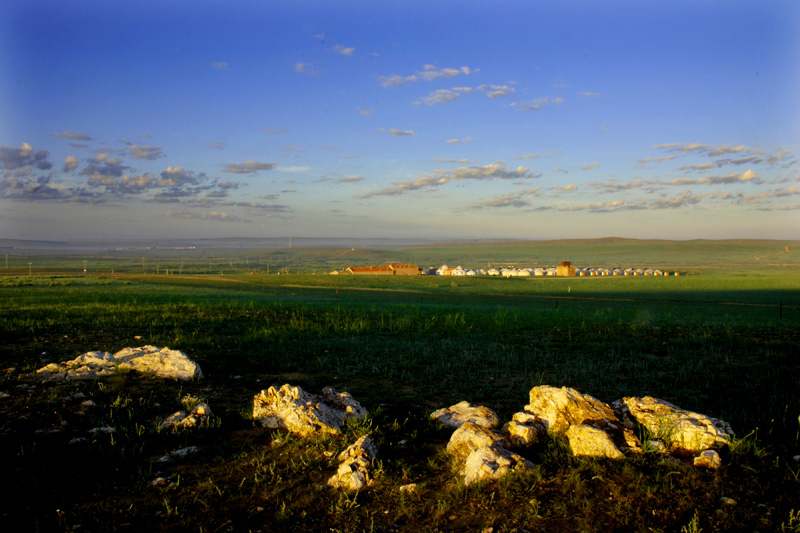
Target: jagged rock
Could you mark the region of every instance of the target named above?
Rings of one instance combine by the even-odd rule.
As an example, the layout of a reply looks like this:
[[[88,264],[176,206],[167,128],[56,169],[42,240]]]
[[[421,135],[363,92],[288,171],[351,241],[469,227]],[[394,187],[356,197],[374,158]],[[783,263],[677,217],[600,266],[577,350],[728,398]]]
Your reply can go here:
[[[196,446],[189,446],[182,448],[171,451],[157,460],[159,462],[170,462],[177,458],[185,458],[190,454],[197,453],[200,449]]]
[[[360,490],[369,484],[370,480],[368,468],[372,459],[377,455],[377,449],[372,439],[368,434],[360,438],[352,445],[339,454],[337,458],[340,462],[337,473],[327,480],[328,486],[347,491],[355,491]]]
[[[401,486],[398,488],[399,492],[407,494],[411,494],[416,493],[418,489],[418,485],[415,483],[409,483],[411,484],[406,484]]]
[[[602,423],[606,421],[618,421],[611,407],[589,395],[582,394],[576,390],[568,387],[557,388],[545,385],[534,387],[529,394],[530,403],[524,407],[525,412],[538,416],[543,422],[548,431],[557,434],[563,434],[570,426],[584,424],[594,421]]]
[[[46,381],[67,381],[83,379],[92,379],[111,375],[120,371],[136,371],[164,378],[187,380],[203,377],[199,365],[187,357],[182,351],[168,349],[149,346],[134,348],[125,348],[115,353],[94,351],[85,353],[70,361],[59,363],[51,363],[36,371],[37,375],[44,377]]]
[[[203,424],[207,424],[213,414],[207,403],[201,402],[194,407],[190,412],[184,411],[179,411],[171,415],[158,426],[162,429],[166,429],[170,428],[177,429],[181,429],[197,427]]]
[[[476,406],[466,401],[463,401],[448,408],[443,408],[431,413],[430,418],[442,424],[455,428],[459,427],[466,422],[472,422],[480,426],[488,428],[496,428],[500,423],[498,415],[491,409],[483,406]]]
[[[565,434],[568,439],[572,453],[576,456],[604,457],[614,459],[618,459],[625,456],[616,445],[606,431],[584,424],[570,426]]]
[[[497,445],[503,446],[506,439],[501,433],[478,425],[473,422],[466,422],[453,432],[446,448],[448,453],[461,459],[465,458],[471,453],[476,450]]]
[[[512,452],[501,446],[495,445],[474,450],[466,457],[461,473],[464,477],[464,482],[467,486],[478,481],[498,479],[517,469],[528,469],[533,468],[533,464],[521,456]]]
[[[733,436],[733,430],[727,422],[701,414],[681,409],[666,401],[647,396],[643,398],[627,397],[613,403],[613,408],[626,423],[634,421],[644,428],[656,439],[663,441],[669,453],[681,455],[696,455],[704,450],[723,447],[729,444]]]
[[[505,436],[498,432],[478,425],[473,422],[466,422],[453,432],[447,447],[447,452],[463,461],[460,473],[464,476],[465,484],[468,485],[476,481],[492,479],[497,479],[518,468],[529,468],[533,466],[529,461],[505,448],[507,440]]]
[[[717,469],[721,467],[722,463],[720,455],[714,450],[706,450],[701,452],[699,456],[695,457],[693,462],[694,466],[712,469]]]
[[[291,432],[306,437],[315,434],[338,434],[345,419],[353,417],[358,419],[369,414],[349,393],[338,393],[330,387],[323,388],[322,395],[316,395],[305,392],[302,388],[286,384],[277,389],[273,386],[254,396],[253,417],[262,427],[287,429]]]
[[[507,435],[509,440],[513,446],[524,448],[529,447],[537,443],[540,437],[546,433],[546,429],[542,420],[537,416],[524,412],[517,412],[512,416],[512,420],[508,422],[502,427],[501,432]]]

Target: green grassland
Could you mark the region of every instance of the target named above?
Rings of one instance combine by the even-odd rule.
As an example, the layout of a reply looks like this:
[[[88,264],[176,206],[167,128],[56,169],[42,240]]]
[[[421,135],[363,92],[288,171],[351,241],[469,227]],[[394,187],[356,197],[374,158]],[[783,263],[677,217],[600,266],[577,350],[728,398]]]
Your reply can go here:
[[[0,389],[9,395],[0,400],[0,476],[14,492],[0,503],[0,528],[7,531],[309,531],[538,531],[800,531],[800,383],[800,270],[789,260],[800,253],[791,242],[609,242],[498,244],[361,251],[357,264],[379,264],[383,261],[482,266],[490,262],[555,264],[562,259],[593,266],[650,266],[682,270],[685,276],[657,278],[530,278],[364,277],[321,274],[340,259],[321,249],[252,250],[246,259],[240,250],[192,251],[217,257],[205,273],[199,258],[159,251],[146,257],[144,273],[140,257],[108,257],[102,267],[83,273],[82,255],[16,255],[0,283]],[[529,388],[541,384],[573,387],[608,403],[623,396],[651,395],[729,421],[738,435],[720,470],[712,472],[652,455],[609,461],[574,458],[560,438],[550,438],[525,454],[538,466],[496,482],[465,487],[444,448],[450,433],[427,420],[431,410],[465,400],[493,407],[505,420],[525,405]],[[342,436],[301,440],[281,432],[252,427],[252,396],[264,387],[285,382],[316,392],[326,385],[351,392],[371,413],[367,420],[348,426]],[[43,385],[29,374],[47,363],[66,360],[90,350],[113,351],[148,344],[182,350],[201,365],[205,378],[186,384],[122,373],[103,380]],[[380,445],[370,489],[342,496],[324,485],[336,469],[335,454],[368,431]],[[179,409],[186,395],[207,399],[218,418],[210,425],[182,432],[159,430],[157,421]],[[201,452],[169,463],[158,462],[167,451],[197,445]],[[399,485],[418,483],[416,495],[398,492]],[[115,433],[86,433],[103,425],[116,427]],[[77,392],[97,405],[82,408]],[[253,268],[259,260],[270,261],[270,270]],[[28,261],[40,266],[29,276]],[[290,256],[283,265],[275,252]]]

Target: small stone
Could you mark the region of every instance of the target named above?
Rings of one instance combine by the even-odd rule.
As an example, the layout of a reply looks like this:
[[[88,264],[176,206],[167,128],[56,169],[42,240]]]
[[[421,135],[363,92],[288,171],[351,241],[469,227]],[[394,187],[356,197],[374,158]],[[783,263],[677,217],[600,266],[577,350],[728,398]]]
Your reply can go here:
[[[720,498],[721,503],[724,505],[734,506],[738,504],[737,503],[734,499],[726,497],[725,498],[724,496]]]
[[[90,400],[86,400],[81,403],[81,407],[85,407],[83,408],[90,407],[95,407],[96,405],[94,401]]]
[[[704,450],[699,456],[694,459],[694,466],[707,468],[712,469],[717,469],[721,467],[722,463],[721,459],[719,455],[716,451],[712,450]]]
[[[116,428],[108,426],[103,426],[105,427],[101,427],[93,428],[87,431],[89,433],[95,434],[100,433],[111,433],[116,432]]]
[[[416,493],[418,487],[416,483],[412,483],[400,486],[398,490],[402,493],[406,493],[410,494],[412,493]]]

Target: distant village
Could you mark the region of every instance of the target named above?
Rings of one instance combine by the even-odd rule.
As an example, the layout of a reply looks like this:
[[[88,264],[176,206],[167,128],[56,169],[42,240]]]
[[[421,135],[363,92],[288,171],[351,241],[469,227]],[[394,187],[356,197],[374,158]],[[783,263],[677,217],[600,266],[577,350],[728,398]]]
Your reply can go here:
[[[578,268],[566,261],[557,266],[522,268],[508,267],[481,269],[466,269],[461,266],[453,267],[446,265],[424,269],[416,265],[400,264],[391,264],[387,266],[377,266],[349,267],[340,271],[331,271],[331,275],[370,275],[374,276],[395,275],[487,276],[513,277],[550,276],[580,276],[680,276],[679,272],[654,269],[628,268]]]

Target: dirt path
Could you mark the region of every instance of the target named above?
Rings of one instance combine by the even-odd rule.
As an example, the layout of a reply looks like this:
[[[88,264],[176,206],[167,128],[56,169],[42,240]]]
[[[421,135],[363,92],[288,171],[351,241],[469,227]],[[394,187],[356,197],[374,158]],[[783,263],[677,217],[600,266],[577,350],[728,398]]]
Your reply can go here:
[[[777,252],[773,254],[767,254],[759,256],[754,256],[753,259],[759,261],[765,258],[770,257],[782,255],[782,254],[790,252],[790,248],[787,244],[782,251]]]

